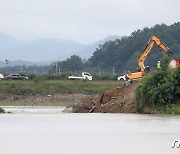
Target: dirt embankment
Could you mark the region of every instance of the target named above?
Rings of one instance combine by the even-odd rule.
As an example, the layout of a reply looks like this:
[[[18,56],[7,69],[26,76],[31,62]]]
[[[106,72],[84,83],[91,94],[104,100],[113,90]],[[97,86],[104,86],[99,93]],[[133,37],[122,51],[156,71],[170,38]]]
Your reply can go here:
[[[65,106],[71,106],[72,104],[82,102],[85,98],[90,96],[91,95],[79,94],[63,94],[45,95],[19,95],[3,93],[0,93],[0,105],[5,106],[11,105],[30,106]]]
[[[123,87],[119,87],[103,93],[92,96],[87,99],[84,100],[84,101],[73,106],[73,112],[78,113],[89,113],[93,112],[95,113],[99,112],[104,113],[132,113],[136,112],[136,106],[135,91],[138,85],[138,81],[136,81],[131,84],[125,85]]]

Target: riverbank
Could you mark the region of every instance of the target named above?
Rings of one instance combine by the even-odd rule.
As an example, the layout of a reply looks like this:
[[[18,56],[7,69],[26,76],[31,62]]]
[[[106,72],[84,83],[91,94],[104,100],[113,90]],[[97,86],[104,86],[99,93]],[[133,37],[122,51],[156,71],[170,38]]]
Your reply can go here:
[[[128,85],[122,82],[112,81],[90,81],[92,82],[84,81],[45,81],[36,83],[32,81],[2,81],[0,88],[0,106],[66,106],[69,113],[69,107],[73,108],[72,112],[85,113],[91,112],[114,113],[137,113],[136,93],[136,89],[138,85],[138,81]],[[145,105],[143,108],[143,113],[147,113],[151,114],[157,113],[164,114],[180,114],[180,105],[173,105],[158,108],[153,108],[153,106]],[[0,112],[5,112],[1,108]]]
[[[74,104],[80,103],[81,102],[86,98],[90,96],[91,95],[79,93],[73,94],[62,94],[44,95],[26,95],[8,94],[0,93],[0,106],[67,106],[65,107],[71,106]]]
[[[80,81],[58,80],[48,80],[35,82],[33,81],[15,81],[11,80],[9,81],[1,81],[0,84],[0,106],[70,106],[74,104],[76,104],[80,102],[85,98],[91,95],[106,91],[119,86],[123,84],[122,83],[117,81]]]
[[[76,113],[126,113],[135,113],[154,114],[180,114],[180,104],[176,103],[177,104],[171,104],[163,106],[155,106],[150,103],[146,103],[142,105],[142,109],[140,113],[138,110],[137,97],[136,92],[139,85],[140,81],[134,81],[133,83],[124,85],[125,86],[115,88],[102,93],[97,94],[90,97],[89,97],[80,103],[73,105],[73,109],[72,111]]]
[[[5,112],[5,113],[18,114],[59,114],[63,113],[63,110],[67,107],[57,106],[1,106]]]
[[[11,80],[9,81],[1,81],[0,84],[0,106],[65,106],[67,107],[72,106],[81,102],[86,98],[94,94],[100,93],[122,85],[122,82],[114,81],[80,81],[58,80],[45,80],[36,82],[31,80],[27,81],[15,81]],[[2,108],[0,111],[4,112]]]
[[[0,113],[5,113],[4,109],[0,107]]]

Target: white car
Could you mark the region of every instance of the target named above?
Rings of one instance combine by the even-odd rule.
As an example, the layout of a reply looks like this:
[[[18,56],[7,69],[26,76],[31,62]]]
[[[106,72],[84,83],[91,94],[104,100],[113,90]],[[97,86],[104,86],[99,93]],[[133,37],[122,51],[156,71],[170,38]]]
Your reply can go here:
[[[119,81],[126,81],[126,76],[124,75],[120,75],[122,76],[118,76],[117,79]]]
[[[0,80],[4,79],[4,75],[0,73]]]

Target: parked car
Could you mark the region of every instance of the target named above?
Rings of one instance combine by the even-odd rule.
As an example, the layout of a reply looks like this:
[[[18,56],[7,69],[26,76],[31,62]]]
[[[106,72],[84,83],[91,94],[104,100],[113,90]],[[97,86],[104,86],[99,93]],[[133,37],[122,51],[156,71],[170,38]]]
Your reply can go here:
[[[4,75],[0,73],[0,80],[3,80],[4,79]]]
[[[5,75],[4,80],[28,80],[28,77],[20,75],[21,74],[11,74],[6,76]]]
[[[119,81],[126,81],[126,75],[120,75],[122,76],[118,76],[117,79]]]

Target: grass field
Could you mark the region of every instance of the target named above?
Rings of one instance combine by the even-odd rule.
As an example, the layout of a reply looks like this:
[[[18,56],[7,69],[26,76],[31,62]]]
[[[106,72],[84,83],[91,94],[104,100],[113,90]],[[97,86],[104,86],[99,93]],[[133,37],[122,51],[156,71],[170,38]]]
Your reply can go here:
[[[117,81],[76,81],[62,80],[64,81],[58,80],[50,80],[52,81],[47,80],[38,82],[30,81],[14,81],[10,80],[12,81],[0,81],[0,92],[2,93],[15,94],[22,95],[26,95],[49,94],[55,94],[59,93],[66,94],[78,93],[89,94],[93,94],[105,91],[122,85],[122,83]]]

